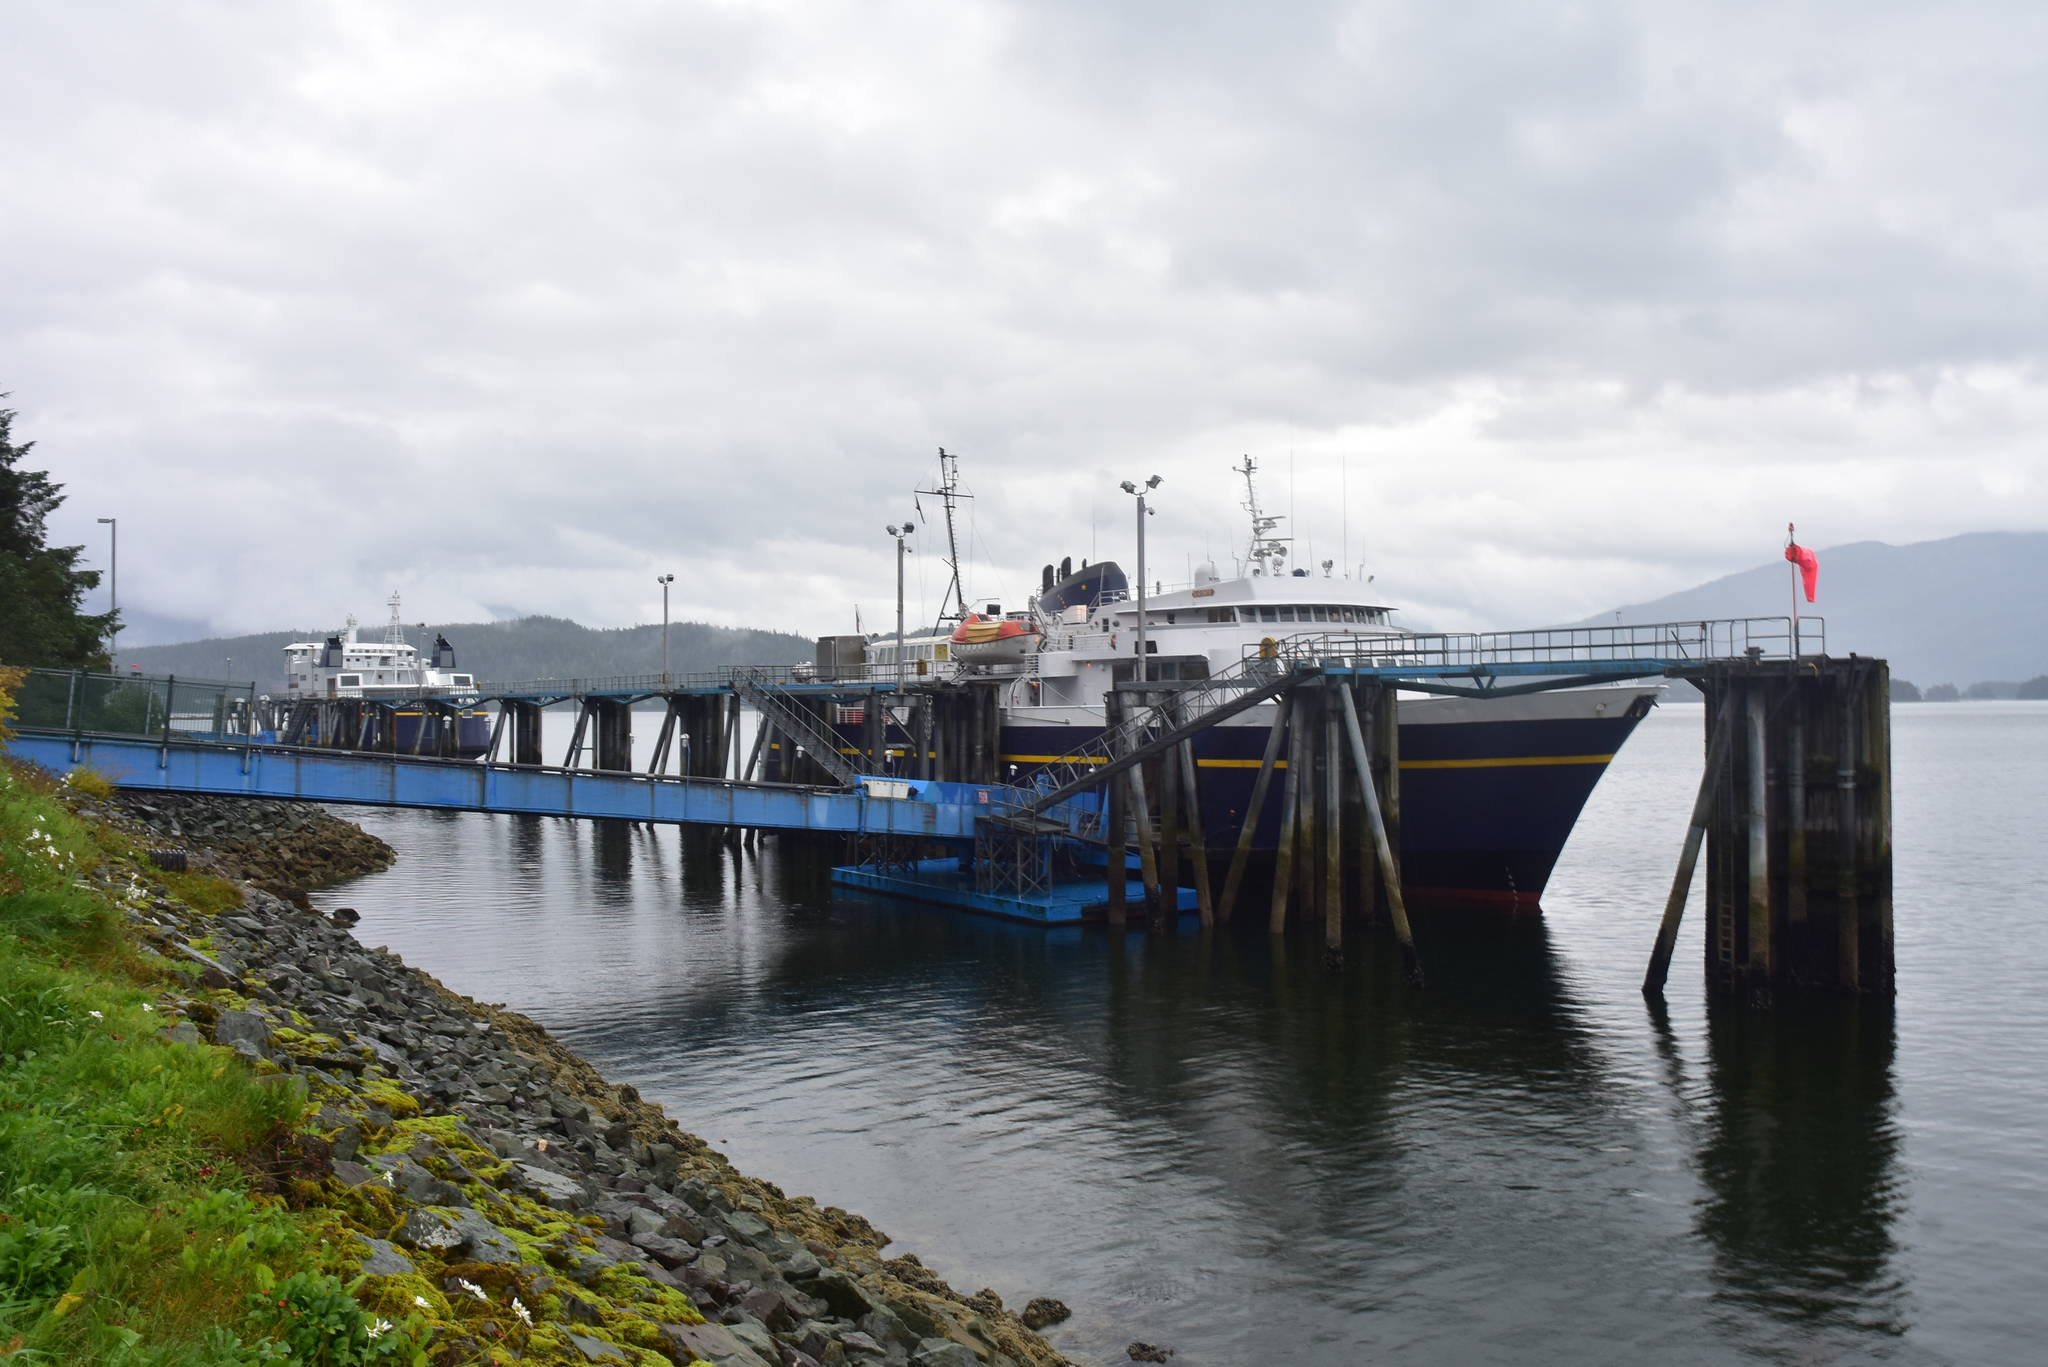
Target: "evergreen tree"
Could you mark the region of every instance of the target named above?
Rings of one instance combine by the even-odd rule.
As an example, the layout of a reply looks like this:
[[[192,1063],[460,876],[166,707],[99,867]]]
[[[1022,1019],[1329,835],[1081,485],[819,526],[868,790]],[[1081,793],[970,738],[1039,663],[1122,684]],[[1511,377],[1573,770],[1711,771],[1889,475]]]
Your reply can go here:
[[[0,409],[0,664],[107,670],[110,664],[105,644],[114,623],[114,614],[86,615],[81,610],[85,593],[99,584],[100,572],[77,568],[84,547],[52,547],[45,544],[47,515],[62,504],[61,485],[50,482],[46,472],[18,468],[35,443],[12,443],[13,410]]]

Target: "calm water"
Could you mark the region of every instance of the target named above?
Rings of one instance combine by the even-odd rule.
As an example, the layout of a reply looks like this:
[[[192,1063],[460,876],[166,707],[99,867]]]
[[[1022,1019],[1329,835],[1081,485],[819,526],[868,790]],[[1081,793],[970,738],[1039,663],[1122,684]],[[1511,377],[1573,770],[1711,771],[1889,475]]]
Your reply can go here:
[[[2048,1240],[2048,929],[2039,909],[2040,825],[2048,809],[2048,704],[1902,706],[1894,713],[1898,1002],[1754,1015],[1704,1004],[1696,895],[1665,1013],[1646,1009],[1637,990],[1698,776],[1700,710],[1669,706],[1647,720],[1600,787],[1553,881],[1543,918],[1422,921],[1429,990],[1409,991],[1380,943],[1333,975],[1306,938],[1275,945],[1250,925],[1216,934],[1029,930],[827,892],[820,858],[786,846],[733,859],[666,830],[507,817],[352,812],[401,851],[397,867],[327,895],[362,912],[361,938],[389,945],[459,990],[526,1011],[758,1175],[866,1214],[964,1290],[1060,1295],[1077,1313],[1053,1338],[1080,1358],[1117,1362],[1133,1337],[1176,1346],[1182,1364],[1425,1362],[2029,1362],[2042,1360]]]

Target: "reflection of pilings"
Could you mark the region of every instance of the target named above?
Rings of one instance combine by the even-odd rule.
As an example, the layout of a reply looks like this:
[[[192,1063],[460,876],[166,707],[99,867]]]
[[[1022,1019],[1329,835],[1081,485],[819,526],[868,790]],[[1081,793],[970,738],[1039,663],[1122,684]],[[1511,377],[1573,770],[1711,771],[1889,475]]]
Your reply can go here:
[[[1904,1207],[1894,1085],[1895,1025],[1889,1001],[1806,999],[1779,1012],[1760,1013],[1719,1002],[1709,1006],[1707,1114],[1696,1165],[1705,1193],[1696,1207],[1697,1229],[1713,1252],[1711,1270],[1718,1296],[1752,1307],[1794,1331],[1814,1359],[1861,1360],[1905,1328],[1902,1283],[1892,1260]]]

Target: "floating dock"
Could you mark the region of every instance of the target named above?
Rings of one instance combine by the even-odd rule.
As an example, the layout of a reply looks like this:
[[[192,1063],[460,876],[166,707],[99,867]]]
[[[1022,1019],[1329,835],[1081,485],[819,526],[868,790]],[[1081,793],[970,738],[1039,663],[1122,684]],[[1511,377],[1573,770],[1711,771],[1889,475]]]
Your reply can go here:
[[[957,857],[915,860],[903,864],[844,866],[831,869],[833,885],[870,893],[939,905],[1020,922],[1046,926],[1072,925],[1106,919],[1113,895],[1106,868],[1102,879],[1058,880],[1039,890],[983,891],[971,869],[963,869]],[[1195,912],[1198,908],[1194,889],[1174,888],[1176,912]],[[1123,897],[1136,903],[1146,896],[1142,879],[1126,878]]]

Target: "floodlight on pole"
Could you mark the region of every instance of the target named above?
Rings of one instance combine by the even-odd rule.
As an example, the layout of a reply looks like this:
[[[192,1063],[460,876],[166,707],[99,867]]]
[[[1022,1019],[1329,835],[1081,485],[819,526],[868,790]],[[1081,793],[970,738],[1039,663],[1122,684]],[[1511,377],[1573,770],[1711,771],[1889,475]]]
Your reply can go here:
[[[118,653],[118,634],[120,627],[118,616],[118,536],[117,517],[102,517],[95,520],[100,524],[110,526],[110,563],[109,576],[110,598],[110,613],[114,618],[109,639],[110,658]]]
[[[1137,545],[1137,575],[1138,579],[1136,649],[1137,656],[1136,681],[1143,685],[1149,678],[1147,643],[1145,518],[1155,513],[1148,505],[1147,495],[1162,483],[1162,478],[1155,473],[1147,479],[1141,488],[1129,479],[1121,482],[1121,490],[1136,497]]]
[[[669,587],[676,577],[671,573],[658,576],[657,581],[661,586],[663,598],[662,617],[662,677],[664,686],[668,685],[670,678],[669,628]]]
[[[897,588],[894,675],[900,683],[906,673],[905,647],[905,556],[909,551],[905,540],[914,530],[912,522],[908,518],[901,524],[889,524],[885,530],[896,539],[897,555]]]

